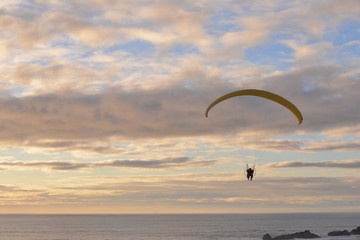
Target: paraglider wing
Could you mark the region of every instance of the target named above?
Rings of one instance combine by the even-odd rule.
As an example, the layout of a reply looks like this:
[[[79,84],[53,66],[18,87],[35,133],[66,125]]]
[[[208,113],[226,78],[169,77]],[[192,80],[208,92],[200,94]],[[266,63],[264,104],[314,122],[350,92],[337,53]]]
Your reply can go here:
[[[286,99],[276,94],[267,91],[254,89],[243,89],[245,90],[241,90],[229,93],[225,95],[218,98],[211,103],[206,110],[205,115],[207,118],[208,116],[208,112],[217,104],[227,99],[237,96],[249,95],[256,96],[271,100],[285,107],[289,110],[297,117],[299,125],[301,124],[303,120],[303,116],[302,115],[298,108],[292,103]]]

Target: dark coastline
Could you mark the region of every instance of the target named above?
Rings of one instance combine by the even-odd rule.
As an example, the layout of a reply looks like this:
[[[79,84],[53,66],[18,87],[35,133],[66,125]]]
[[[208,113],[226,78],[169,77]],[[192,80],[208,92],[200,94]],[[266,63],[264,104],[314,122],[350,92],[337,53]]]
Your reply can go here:
[[[263,236],[263,240],[280,240],[301,239],[308,239],[321,238],[320,236],[307,230],[304,230],[306,231],[280,235],[279,236],[273,237],[269,234],[268,233]],[[349,231],[347,229],[343,230],[335,230],[328,233],[327,236],[345,236],[356,235],[360,235],[360,226],[358,226],[358,227]]]

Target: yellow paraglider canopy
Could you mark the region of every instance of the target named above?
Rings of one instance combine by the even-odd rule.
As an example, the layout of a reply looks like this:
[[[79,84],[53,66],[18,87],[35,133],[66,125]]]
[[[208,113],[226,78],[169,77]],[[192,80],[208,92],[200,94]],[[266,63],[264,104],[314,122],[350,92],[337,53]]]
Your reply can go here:
[[[286,99],[276,94],[267,91],[254,89],[245,89],[243,90],[235,91],[224,95],[218,98],[211,103],[206,110],[205,115],[207,117],[208,117],[208,113],[210,110],[212,108],[217,104],[227,99],[237,96],[249,95],[256,96],[271,100],[285,107],[289,110],[297,117],[299,126],[303,122],[303,117],[301,113],[297,107],[292,103]]]

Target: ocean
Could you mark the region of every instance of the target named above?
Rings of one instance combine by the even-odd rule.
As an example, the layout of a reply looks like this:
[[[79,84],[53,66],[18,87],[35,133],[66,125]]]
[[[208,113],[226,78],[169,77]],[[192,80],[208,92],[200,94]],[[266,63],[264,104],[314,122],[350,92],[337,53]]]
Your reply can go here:
[[[236,240],[259,240],[267,233],[274,237],[278,235],[308,230],[327,240],[360,240],[360,235],[354,235],[347,237],[327,237],[327,232],[338,230],[352,230],[360,225],[360,213],[290,213],[288,214],[164,214],[104,215],[0,215],[0,240],[7,240]]]

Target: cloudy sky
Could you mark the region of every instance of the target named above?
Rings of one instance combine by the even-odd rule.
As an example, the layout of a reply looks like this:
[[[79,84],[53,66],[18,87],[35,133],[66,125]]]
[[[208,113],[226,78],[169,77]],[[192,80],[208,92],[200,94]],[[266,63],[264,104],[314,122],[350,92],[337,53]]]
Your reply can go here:
[[[332,0],[224,1],[132,0],[1,0],[0,8],[0,213],[160,213],[346,211],[360,211],[360,46],[360,2],[356,0]],[[270,101],[250,96],[234,98],[213,107],[207,119],[204,114],[208,104],[221,95],[244,88],[255,88],[270,91],[287,98],[299,108],[305,118],[301,126],[287,109]],[[247,182],[244,175],[245,164],[256,165],[256,175],[253,182]]]

